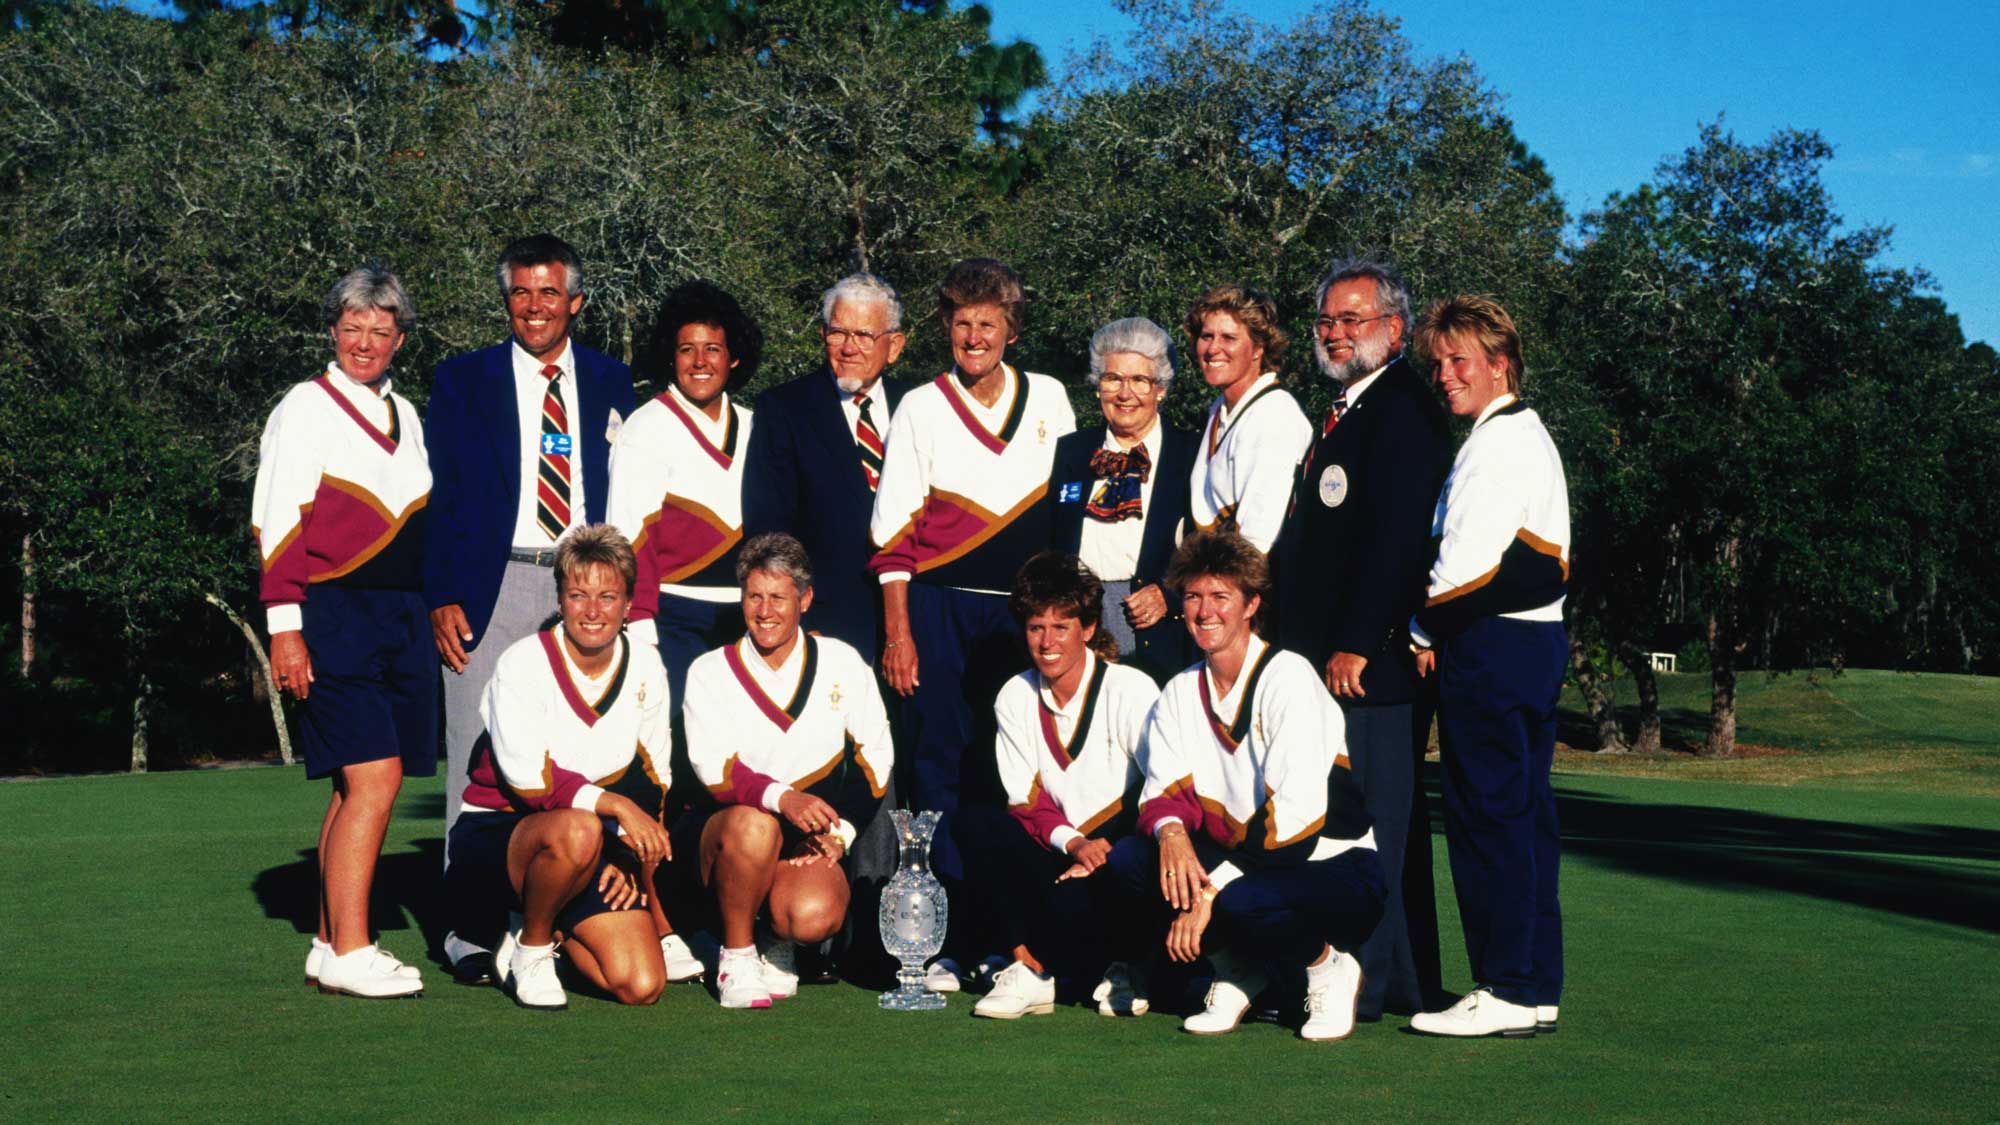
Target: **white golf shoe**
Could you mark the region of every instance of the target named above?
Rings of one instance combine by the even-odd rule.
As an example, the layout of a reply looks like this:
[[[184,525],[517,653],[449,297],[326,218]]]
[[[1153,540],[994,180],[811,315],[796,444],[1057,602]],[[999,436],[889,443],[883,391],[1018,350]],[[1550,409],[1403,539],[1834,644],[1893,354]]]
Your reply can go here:
[[[1535,1030],[1537,1035],[1547,1035],[1557,1033],[1558,1029],[1559,1005],[1537,1005],[1536,1010]]]
[[[772,1000],[795,998],[801,979],[796,970],[797,947],[795,943],[783,940],[767,933],[760,938],[757,943],[762,978]]]
[[[306,987],[317,986],[322,966],[327,958],[334,956],[332,946],[315,936],[311,941],[304,971]],[[419,968],[398,962],[398,972],[409,980],[421,980]],[[395,961],[392,954],[378,945],[377,952]]]
[[[1025,963],[1016,960],[994,975],[992,988],[974,1007],[973,1014],[980,1017],[998,1019],[1013,1019],[1032,1014],[1051,1014],[1054,1009],[1056,982],[1052,975],[1038,974]]]
[[[540,1010],[561,1010],[567,1008],[567,997],[558,977],[554,944],[538,947],[516,943],[511,951],[506,986],[516,1003],[525,1008]]]
[[[722,1007],[729,1009],[755,1009],[768,1008],[772,1005],[771,992],[762,975],[762,960],[753,952],[731,951],[725,950],[718,963],[717,980],[718,999]]]
[[[701,978],[706,973],[706,967],[689,946],[677,933],[670,933],[659,938],[668,983],[683,983]]]
[[[1102,979],[1093,991],[1092,998],[1096,1001],[1099,1015],[1109,1017],[1136,1017],[1145,1015],[1150,1009],[1146,978],[1143,971],[1119,960],[1108,965]]]
[[[1310,1041],[1330,1041],[1344,1039],[1354,1030],[1359,993],[1363,983],[1363,975],[1357,958],[1332,949],[1323,963],[1307,967],[1307,989],[1305,999],[1305,1019],[1299,1031],[1300,1038]]]
[[[1203,1010],[1185,1018],[1181,1027],[1184,1032],[1199,1035],[1217,1035],[1233,1031],[1249,1011],[1254,996],[1265,987],[1266,981],[1260,972],[1240,964],[1225,953],[1216,953],[1209,958],[1217,974],[1206,995]]]
[[[413,967],[407,966],[375,945],[367,945],[344,955],[335,955],[328,950],[322,957],[316,982],[320,992],[367,998],[397,998],[419,995],[422,990],[421,976]]]
[[[936,993],[954,993],[960,991],[962,987],[958,963],[950,957],[940,957],[926,969],[923,984],[927,990]]]
[[[1488,1037],[1527,1038],[1536,1035],[1537,1012],[1534,1006],[1510,1003],[1496,996],[1487,988],[1481,987],[1466,994],[1458,1003],[1443,1011],[1422,1013],[1413,1017],[1409,1026],[1418,1033],[1448,1037]]]

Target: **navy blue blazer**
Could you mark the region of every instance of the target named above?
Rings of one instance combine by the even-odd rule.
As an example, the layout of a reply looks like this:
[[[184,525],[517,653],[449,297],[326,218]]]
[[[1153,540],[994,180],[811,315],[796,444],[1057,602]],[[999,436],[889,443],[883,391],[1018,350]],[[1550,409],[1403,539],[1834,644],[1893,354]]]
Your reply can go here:
[[[802,619],[802,627],[847,642],[872,663],[878,652],[882,626],[879,581],[866,567],[875,550],[869,533],[874,493],[866,484],[853,435],[841,406],[842,397],[829,370],[825,367],[763,391],[756,401],[743,481],[744,538],[767,532],[787,532],[799,539],[814,563],[814,604]],[[879,385],[892,414],[912,384],[884,376]],[[885,442],[888,427],[877,417]]]
[[[1134,580],[1134,589],[1161,581],[1178,542],[1178,530],[1189,512],[1192,469],[1198,452],[1198,434],[1166,426],[1163,418],[1160,460],[1152,469],[1152,492],[1143,515],[1144,527]],[[1090,468],[1091,457],[1106,441],[1105,425],[1078,430],[1059,439],[1053,461],[1048,494],[1055,506],[1050,549],[1072,554],[1079,552],[1086,505],[1096,483]],[[1130,661],[1160,681],[1180,671],[1193,660],[1177,594],[1167,592],[1168,614],[1158,624],[1137,634],[1137,645]]]
[[[1381,374],[1331,432],[1317,436],[1295,485],[1293,503],[1272,551],[1278,642],[1305,657],[1321,672],[1334,652],[1353,652],[1368,659],[1361,678],[1362,699],[1342,701],[1344,706],[1409,703],[1419,691],[1406,623],[1422,601],[1433,553],[1430,532],[1436,502],[1451,460],[1453,446],[1446,411],[1418,373],[1400,356]]]
[[[490,620],[512,544],[520,497],[522,441],[509,342],[448,358],[434,372],[424,428],[433,480],[428,507],[424,592],[431,609],[453,604],[461,606],[477,646]],[[572,336],[578,387],[577,415],[587,523],[603,523],[607,496],[610,416],[615,411],[622,421],[633,411],[634,390],[628,366],[577,343]]]

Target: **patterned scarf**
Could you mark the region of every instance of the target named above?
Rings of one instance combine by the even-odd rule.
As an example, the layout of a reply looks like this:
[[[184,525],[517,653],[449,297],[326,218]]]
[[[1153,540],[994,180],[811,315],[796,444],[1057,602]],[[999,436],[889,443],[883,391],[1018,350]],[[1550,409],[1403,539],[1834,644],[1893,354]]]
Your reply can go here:
[[[1086,506],[1086,513],[1093,519],[1110,523],[1142,517],[1142,487],[1149,477],[1151,466],[1150,458],[1144,445],[1140,444],[1123,453],[1101,448],[1093,453],[1090,465],[1093,477],[1105,482]]]

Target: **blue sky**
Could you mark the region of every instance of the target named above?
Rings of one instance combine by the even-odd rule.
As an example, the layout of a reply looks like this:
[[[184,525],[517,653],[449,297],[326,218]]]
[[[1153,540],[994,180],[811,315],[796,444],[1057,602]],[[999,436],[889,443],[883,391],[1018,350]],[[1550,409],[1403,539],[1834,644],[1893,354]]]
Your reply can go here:
[[[1546,162],[1574,216],[1647,180],[1661,160],[1683,151],[1719,112],[1740,139],[1756,141],[1783,127],[1816,128],[1836,147],[1824,180],[1848,225],[1885,224],[1896,229],[1888,264],[1927,269],[1970,339],[2000,344],[2000,36],[2000,4],[1945,0],[1913,7],[1777,0],[1724,3],[1705,0],[1544,0],[1531,4],[1467,0],[1406,0],[1386,6],[1422,55],[1470,57],[1505,102],[1519,134]],[[1058,70],[1066,53],[1098,34],[1122,45],[1132,26],[1107,0],[989,0],[996,40],[1032,39]],[[1278,24],[1310,6],[1305,0],[1231,1],[1233,6]]]

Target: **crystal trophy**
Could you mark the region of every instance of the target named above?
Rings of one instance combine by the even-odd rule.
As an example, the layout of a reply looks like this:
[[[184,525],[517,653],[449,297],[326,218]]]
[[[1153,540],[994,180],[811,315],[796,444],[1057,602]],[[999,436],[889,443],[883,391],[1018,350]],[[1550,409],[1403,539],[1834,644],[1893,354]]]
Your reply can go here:
[[[937,811],[913,812],[899,809],[890,811],[896,829],[899,852],[898,868],[882,890],[878,918],[881,941],[886,952],[900,962],[897,989],[880,994],[881,1008],[906,1011],[945,1009],[945,997],[924,987],[924,963],[943,947],[949,907],[943,887],[930,870],[928,857],[932,838],[941,814]]]

